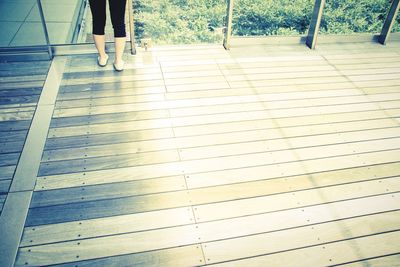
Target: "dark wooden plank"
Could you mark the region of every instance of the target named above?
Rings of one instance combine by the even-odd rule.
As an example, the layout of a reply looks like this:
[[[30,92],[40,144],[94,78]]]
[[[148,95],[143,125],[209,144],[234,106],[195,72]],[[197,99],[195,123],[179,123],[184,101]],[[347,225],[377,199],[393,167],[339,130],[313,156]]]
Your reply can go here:
[[[64,73],[63,78],[64,79],[73,79],[86,78],[90,78],[94,76],[95,74],[95,77],[112,77],[119,74],[116,74],[114,70],[99,70],[95,71],[88,71],[68,72]],[[120,74],[123,75],[137,75],[158,73],[158,75],[161,71],[159,67],[147,67],[145,68],[124,69],[127,71],[122,73]],[[73,67],[72,70],[74,70]]]
[[[39,99],[39,95],[18,96],[12,96],[13,92],[10,92],[10,94],[6,96],[1,96],[0,101],[0,108],[2,104],[3,105],[8,105],[13,104],[11,105],[20,104],[31,104],[32,106],[36,104],[37,103]]]
[[[205,262],[200,245],[192,245],[190,246],[186,246],[147,252],[102,258],[91,260],[68,263],[53,266],[62,267],[77,267],[96,266],[100,267],[104,266],[115,267],[119,267],[137,265],[152,267],[167,266],[182,267],[202,265]]]
[[[53,118],[51,122],[51,128],[61,127],[74,126],[93,124],[97,124],[119,122],[130,121],[144,119],[155,119],[168,118],[169,114],[167,110],[156,110],[152,111],[141,111],[123,112],[108,114],[104,114],[83,116],[69,117],[57,118]]]
[[[0,154],[0,166],[7,166],[16,165],[20,156],[20,153],[7,153],[5,154]]]
[[[42,87],[34,87],[30,88],[26,88],[8,89],[0,89],[0,95],[2,98],[4,97],[8,97],[27,96],[36,96],[40,95],[41,91],[42,91]]]
[[[40,176],[69,173],[73,172],[94,171],[92,170],[110,169],[151,164],[172,162],[180,160],[177,150],[165,150],[165,151],[138,153],[122,155],[103,157],[92,158],[72,160],[53,162],[42,163],[40,166],[39,173]],[[0,154],[0,164],[2,163]]]
[[[50,62],[48,61],[33,61],[35,62],[29,61],[31,62],[5,62],[0,63],[0,70],[3,71],[8,71],[12,72],[16,71],[16,72],[20,71],[23,73],[29,73],[34,70],[45,71],[47,72],[46,68],[50,67]]]
[[[0,194],[4,194],[8,193],[12,180],[0,180]]]
[[[8,141],[4,142],[0,141],[0,154],[9,153],[19,153],[22,151],[24,144],[24,140],[20,140],[22,141],[18,141],[12,142]]]
[[[57,101],[65,101],[79,99],[101,98],[114,97],[120,97],[143,96],[149,96],[153,94],[157,95],[165,92],[165,87],[161,86],[157,86],[159,87],[147,88],[142,90],[139,88],[131,89],[133,88],[128,88],[112,90],[102,90],[92,91],[72,92],[62,93],[58,94]]]
[[[21,90],[19,89],[35,88],[39,87],[42,88],[44,83],[44,80],[39,80],[41,81],[36,81],[18,82],[14,82],[0,83],[0,92],[5,89],[16,89]]]
[[[12,179],[15,171],[16,166],[2,166],[4,167],[0,167],[0,180],[3,180]]]
[[[130,90],[143,93],[162,93],[166,91],[162,80],[157,80],[152,82],[149,81],[145,82],[118,82],[96,83],[81,84],[71,85],[65,85],[65,84],[60,87],[60,93],[75,92],[92,91],[115,90]],[[165,89],[162,92],[161,88]]]
[[[186,188],[185,180],[183,176],[172,176],[174,177],[169,177],[154,179],[142,180],[119,183],[106,184],[91,186],[85,186],[55,190],[39,191],[34,192],[31,204],[31,208],[69,203],[73,203],[85,201],[101,200],[105,199],[126,197],[165,192],[171,191],[182,190]]]
[[[14,76],[0,76],[0,84],[10,83],[17,82],[22,82],[20,81],[26,82],[43,81],[45,80],[47,75],[45,74],[40,74],[36,75],[32,74],[24,74],[26,75]]]
[[[21,130],[28,130],[30,126],[31,122],[30,120],[21,120],[19,121],[0,121],[0,132],[18,131]]]
[[[81,147],[100,145],[107,144],[115,144],[127,142],[140,141],[151,140],[155,139],[168,138],[172,138],[173,134],[172,129],[168,128],[160,128],[162,129],[141,130],[135,131],[121,132],[105,134],[101,134],[95,135],[95,134],[83,136],[78,136],[55,138],[48,138],[46,143],[45,150],[66,148]]]
[[[91,219],[136,213],[150,211],[172,208],[185,207],[190,205],[188,194],[184,191],[178,191],[178,192],[154,194],[150,195],[138,196],[122,198],[74,203],[65,205],[60,205],[36,208],[30,209],[25,226],[32,226],[81,220]]]
[[[1,128],[1,125],[8,124],[4,122],[0,122],[0,132],[1,130],[0,141],[1,143],[8,142],[15,142],[24,141],[26,137],[28,131],[26,130],[14,130],[7,131],[5,128],[3,132]]]
[[[93,94],[91,98],[78,98],[70,100],[66,100],[58,101],[56,105],[56,109],[67,108],[82,107],[89,106],[110,105],[117,104],[138,103],[145,102],[164,101],[164,94],[147,94],[145,95],[137,95],[121,96],[99,97],[94,97]]]

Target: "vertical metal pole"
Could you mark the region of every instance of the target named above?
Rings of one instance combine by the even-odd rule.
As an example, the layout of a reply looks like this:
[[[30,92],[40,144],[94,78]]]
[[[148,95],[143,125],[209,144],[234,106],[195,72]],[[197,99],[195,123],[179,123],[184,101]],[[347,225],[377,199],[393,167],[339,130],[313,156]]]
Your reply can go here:
[[[37,0],[37,3],[41,20],[42,25],[46,41],[46,44],[48,48],[48,51],[50,59],[54,58],[53,57],[53,55],[49,38],[49,36],[47,28],[43,11],[42,5],[40,0]]]
[[[130,41],[131,50],[131,54],[134,55],[136,54],[135,41],[134,25],[134,21],[133,6],[132,0],[127,0],[128,4],[129,20]]]
[[[390,10],[386,19],[380,35],[378,39],[378,42],[384,45],[385,45],[391,32],[393,26],[397,16],[399,10],[400,4],[400,0],[393,0]]]
[[[306,45],[311,49],[315,49],[317,38],[318,33],[320,28],[320,24],[325,4],[325,0],[316,0],[315,2],[314,9],[308,33],[306,41]]]
[[[234,0],[226,0],[228,1],[227,6],[227,13],[226,22],[225,35],[223,45],[226,50],[229,50],[230,48],[230,43],[232,32],[232,20],[233,14]]]

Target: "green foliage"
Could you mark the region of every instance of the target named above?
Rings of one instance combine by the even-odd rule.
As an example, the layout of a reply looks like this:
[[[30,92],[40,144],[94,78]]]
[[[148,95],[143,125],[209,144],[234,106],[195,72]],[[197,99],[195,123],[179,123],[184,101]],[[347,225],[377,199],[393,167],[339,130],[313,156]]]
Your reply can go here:
[[[141,39],[142,37],[149,36],[157,43],[162,44],[210,43],[221,42],[223,36],[221,32],[216,30],[222,27],[226,9],[225,5],[223,0],[156,0],[158,1],[135,0],[134,6],[136,23],[135,27],[137,38]]]
[[[225,0],[134,0],[136,38],[140,39],[144,37],[151,37],[155,43],[160,44],[211,43],[220,43],[223,37],[222,30],[225,20],[227,5]],[[233,20],[233,34],[240,36],[281,35],[295,35],[307,33],[313,10],[314,0],[235,0]],[[327,0],[321,24],[321,32],[327,34],[347,34],[359,32],[379,33],[390,6],[389,0]],[[400,31],[400,15],[394,27],[394,31]]]

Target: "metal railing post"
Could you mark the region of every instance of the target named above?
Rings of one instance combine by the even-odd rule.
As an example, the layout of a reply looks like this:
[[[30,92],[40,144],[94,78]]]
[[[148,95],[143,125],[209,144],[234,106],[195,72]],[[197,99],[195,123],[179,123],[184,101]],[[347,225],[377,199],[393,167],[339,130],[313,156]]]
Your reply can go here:
[[[391,5],[390,10],[387,16],[383,27],[380,35],[378,39],[378,42],[384,45],[385,45],[389,37],[393,26],[397,16],[399,10],[400,4],[400,0],[393,0]]]
[[[228,1],[227,5],[227,9],[226,24],[224,40],[223,45],[225,49],[229,50],[230,48],[230,43],[232,32],[232,22],[233,12],[234,0],[226,0]]]
[[[53,55],[49,38],[49,36],[46,24],[44,15],[43,10],[41,3],[41,0],[37,0],[37,3],[41,20],[42,25],[46,41],[46,44],[47,46],[50,59],[54,58],[53,57]]]
[[[134,22],[133,5],[132,0],[128,0],[128,4],[129,20],[130,41],[131,50],[131,54],[134,55],[136,54],[135,39],[134,26]]]
[[[306,45],[310,48],[314,50],[316,45],[317,37],[320,27],[323,11],[325,4],[325,0],[316,0],[315,2],[314,9],[310,25],[306,41]]]

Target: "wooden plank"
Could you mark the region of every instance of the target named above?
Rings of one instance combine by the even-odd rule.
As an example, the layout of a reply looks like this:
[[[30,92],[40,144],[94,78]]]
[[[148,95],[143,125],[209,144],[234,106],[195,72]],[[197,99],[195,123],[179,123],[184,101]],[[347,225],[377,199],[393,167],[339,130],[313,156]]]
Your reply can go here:
[[[367,53],[360,51],[360,53],[351,54],[353,53],[334,55],[327,55],[323,56],[328,60],[343,59],[361,59],[380,58],[397,58],[398,60],[398,54],[397,54],[394,52],[383,52]]]
[[[188,191],[192,202],[201,204],[235,200],[296,191],[349,183],[354,183],[400,175],[398,164],[386,164],[382,165],[363,167],[333,171],[284,177],[280,177],[273,179],[261,180],[250,182],[193,189]],[[155,189],[160,180],[164,180],[161,184],[172,179],[161,178],[128,183],[127,186],[138,184],[144,184],[145,188],[132,191],[126,193],[127,190],[121,190],[103,195],[94,189],[120,188],[119,184],[112,186],[108,185],[85,188],[85,192],[83,192],[82,187],[48,191],[34,194],[34,200],[30,207],[36,207],[50,205],[72,203],[83,201],[99,200],[103,199],[133,195],[143,193],[157,193]],[[69,188],[68,184],[55,181],[51,186],[54,188]],[[178,181],[176,185],[170,186],[169,190],[183,190],[181,181]],[[166,186],[160,188],[161,193]],[[179,180],[178,176],[173,178]],[[46,189],[44,188],[37,188],[40,190]],[[68,192],[72,192],[68,196]]]
[[[306,164],[310,172],[319,172],[379,164],[382,164],[396,161],[398,151],[386,151],[360,154],[355,157],[351,155],[331,158],[319,159],[297,162],[288,162],[283,164],[265,165],[244,168],[240,169],[236,168],[211,172],[201,172],[196,174],[192,173],[186,174],[188,186],[191,188],[217,185],[233,183],[284,177],[301,174],[306,174],[306,170],[300,164]],[[178,175],[182,174],[183,170],[181,164],[177,162],[116,169],[58,175],[38,177],[37,181],[36,188],[44,187],[49,189],[54,188],[54,184],[60,183],[70,187],[86,185],[128,181]],[[106,182],[103,177],[108,177]]]
[[[90,89],[76,92],[70,92],[62,93],[58,94],[57,100],[60,101],[73,100],[80,99],[97,98],[120,97],[126,97],[145,96],[153,94],[159,94],[165,92],[165,87],[159,86],[160,87],[148,88],[128,88],[115,90],[109,89],[111,90],[104,90],[90,91]]]
[[[307,191],[303,191],[295,194],[291,193],[253,198],[242,200],[205,205],[202,203],[195,203],[189,194],[185,191],[179,191],[148,195],[105,200],[91,201],[35,208],[30,209],[26,223],[26,226],[32,226],[81,220],[143,212],[155,210],[173,208],[199,204],[203,204],[195,209],[197,222],[215,219],[216,216],[222,216],[222,218],[232,217],[233,212],[240,212],[241,215],[250,214],[256,210],[256,213],[262,212],[266,212],[317,204],[321,202],[320,191],[326,194],[325,202],[330,201],[334,201],[343,200],[356,197],[362,197],[396,191],[400,185],[396,178],[388,178],[381,182],[377,181],[370,181],[354,184],[348,184],[321,189],[316,189]],[[257,201],[265,203],[268,200],[269,205],[256,205]],[[304,199],[301,203],[297,201],[302,195]],[[233,208],[229,208],[229,205],[237,207],[240,205],[241,209]],[[204,197],[200,199],[207,204],[208,200]],[[354,192],[358,192],[361,194],[356,196]],[[280,207],[275,203],[282,203]],[[212,212],[213,209],[219,213]]]
[[[185,99],[202,98],[212,97],[235,96],[240,96],[258,94],[268,94],[272,97],[276,95],[281,96],[279,95],[285,94],[289,97],[293,97],[294,93],[307,93],[313,94],[314,91],[318,91],[326,93],[331,90],[342,90],[355,88],[351,83],[347,82],[341,83],[336,83],[316,85],[306,85],[278,86],[270,87],[266,86],[264,87],[250,88],[246,87],[242,88],[235,88],[235,90],[229,89],[208,90],[185,92],[170,92],[166,93],[166,99],[169,100]]]
[[[39,98],[39,95],[21,96],[13,96],[9,95],[7,96],[2,96],[0,100],[0,105],[12,105],[21,104],[19,105],[26,104],[31,104],[33,105],[37,103]]]
[[[120,122],[125,122],[137,120],[156,119],[168,118],[169,114],[167,110],[160,109],[160,110],[141,111],[125,112],[95,115],[81,116],[67,117],[57,118],[53,118],[51,124],[51,128],[63,127],[68,126],[76,126],[92,124],[100,124]]]
[[[389,95],[370,96],[372,97],[360,96],[330,98],[308,99],[301,100],[283,101],[270,102],[269,100],[265,101],[262,101],[263,97],[258,95],[259,100],[256,102],[250,102],[244,101],[240,104],[226,104],[214,106],[205,106],[181,108],[171,109],[171,116],[175,117],[182,116],[191,116],[207,114],[218,113],[238,112],[243,111],[260,110],[269,109],[276,110],[288,108],[313,107],[335,105],[350,105],[360,103],[373,103],[381,101],[397,101],[398,94],[387,94]]]
[[[0,214],[1,216],[1,212],[3,208],[7,195],[5,194],[1,195],[0,196]]]
[[[118,78],[117,76],[117,78],[106,80],[103,82],[95,83],[98,84],[94,87],[97,89],[103,88],[112,88],[117,89],[121,87],[117,84],[119,83],[124,85],[126,89],[128,85],[131,89],[146,87],[156,87],[163,86],[163,81],[161,78],[152,80],[153,79],[145,80],[128,80],[131,78]],[[75,82],[68,80],[63,80],[61,85],[65,85],[69,86],[76,85],[82,85],[86,87],[87,87],[87,84],[92,84],[93,87],[92,80],[74,81]],[[65,92],[65,90],[62,91]]]
[[[174,162],[170,163],[167,163],[124,168],[106,170],[86,172],[57,175],[47,176],[41,176],[37,178],[36,189],[43,187],[47,189],[58,188],[54,183],[59,183],[66,187],[74,187],[86,185],[103,184],[116,182],[120,182],[140,180],[155,178],[160,178],[170,176],[178,176],[183,174],[183,170],[178,162]],[[104,177],[109,177],[105,181]]]
[[[29,81],[25,82],[21,81],[20,82],[16,82],[0,83],[0,91],[4,90],[4,89],[8,90],[12,89],[16,89],[21,90],[19,89],[35,88],[39,87],[42,88],[44,83],[44,80],[39,80],[35,81]]]
[[[1,113],[0,116],[0,121],[12,121],[27,120],[31,120],[33,116],[34,112],[35,111],[28,111],[26,112],[5,113]]]
[[[82,135],[103,134],[108,133],[112,133],[133,131],[137,131],[154,129],[171,128],[171,121],[168,117],[163,119],[140,120],[132,121],[101,124],[87,125],[67,127],[53,128],[49,130],[48,136],[54,138]]]
[[[399,198],[400,194],[394,194],[390,195],[383,195],[344,201],[286,210],[277,212],[259,214],[248,216],[208,222],[198,224],[199,235],[202,242],[208,242],[216,240],[222,240],[278,231],[283,231],[290,229],[340,220],[364,216],[375,216],[380,213],[386,213],[391,212],[396,213],[396,217],[400,216],[399,207],[400,207]]]
[[[134,131],[122,132],[103,134],[98,135],[94,134],[83,136],[76,136],[60,138],[48,138],[46,144],[45,150],[66,148],[81,147],[100,145],[107,144],[112,144],[128,142],[139,141],[143,141],[157,139],[169,138],[173,137],[173,133],[172,128],[162,128],[158,129],[142,130]]]
[[[127,75],[123,73],[119,74],[115,74],[112,76],[100,76],[98,73],[94,72],[94,77],[88,78],[75,78],[63,79],[63,85],[69,84],[67,85],[90,84],[95,80],[97,84],[98,83],[118,83],[116,82],[125,83],[129,83],[137,85],[139,87],[142,85],[146,86],[153,85],[160,85],[160,81],[162,81],[162,73],[155,73],[136,75]]]
[[[320,114],[320,115],[350,112],[369,111],[378,109],[376,105],[372,103],[358,103],[360,104],[344,105],[334,105],[330,106],[299,108],[287,109],[264,111],[264,110],[249,112],[243,112],[220,114],[174,118],[171,119],[172,124],[176,127],[200,124],[208,124],[228,122],[272,118],[303,116]],[[170,126],[170,120],[166,119],[156,119],[152,120],[136,121],[134,125],[129,125],[129,123],[111,123],[104,125],[100,124],[96,125],[72,127],[67,127],[56,129],[51,129],[48,136],[55,137],[62,137],[74,135],[80,135],[89,133],[94,134],[111,132],[115,132],[117,127],[123,131],[155,128],[168,127]],[[391,103],[390,108],[398,108],[400,104],[399,102]],[[108,113],[104,109],[101,113]],[[381,102],[381,106],[386,103]],[[75,111],[82,112],[75,109]]]
[[[184,147],[179,144],[179,139],[177,140],[177,145],[180,149],[180,156],[182,160],[189,160],[205,158],[219,157],[251,153],[258,153],[260,152],[302,148],[314,146],[323,146],[331,144],[347,143],[389,138],[394,138],[400,136],[400,128],[389,128],[391,129],[368,130],[343,133],[338,133],[323,135],[318,135],[314,132],[312,133],[316,135],[302,137],[292,138],[284,133],[285,138],[280,139],[242,142],[238,139],[236,143],[223,145],[221,144],[214,144],[207,146],[191,147]]]
[[[270,86],[291,85],[314,84],[335,83],[346,82],[349,80],[342,76],[330,76],[328,77],[312,77],[292,79],[261,80],[249,81],[242,81],[230,82],[229,84],[231,88],[254,87],[263,87],[267,84]],[[184,87],[178,87],[176,88],[168,88],[168,91],[176,91],[181,90],[185,91]],[[193,88],[187,88],[186,91],[191,91],[189,90]]]
[[[82,71],[75,68],[70,69],[63,74],[63,79],[71,79],[86,78],[92,78],[95,72],[96,77],[111,77],[116,75],[127,76],[138,75],[151,74],[155,74],[160,73],[160,68],[158,67],[147,67],[145,68],[135,68],[133,69],[127,68],[125,73],[125,71],[121,74],[117,74],[112,70],[100,70]]]
[[[119,256],[110,257],[79,262],[56,265],[55,266],[63,267],[88,266],[122,266],[128,263],[136,263],[141,264],[144,266],[151,266],[156,267],[161,265],[164,266],[184,267],[191,266],[196,266],[205,262],[202,253],[200,245],[192,245],[190,246],[185,246],[174,248],[155,251],[131,254]]]
[[[177,147],[173,138],[167,138],[169,139],[164,139],[143,141],[127,143],[119,143],[115,144],[86,147],[49,150],[44,151],[42,157],[42,162],[66,160],[84,158],[86,159],[94,157],[115,156],[126,154],[139,153],[159,151],[165,150],[176,149]]]
[[[30,126],[31,121],[29,120],[25,120],[23,121],[0,121],[0,132],[16,131],[21,130],[28,130]]]
[[[0,180],[0,194],[4,194],[8,193],[11,183],[12,180]]]
[[[153,102],[149,103],[142,103],[118,105],[108,105],[99,107],[95,106],[76,108],[72,108],[57,110],[54,117],[78,116],[80,115],[95,114],[116,113],[121,112],[121,108],[125,111],[139,111],[161,109],[168,109],[188,107],[222,104],[250,102],[258,102],[261,100],[253,95],[248,96],[216,98],[183,100]],[[336,90],[338,91],[319,92],[318,96],[327,98],[331,96],[360,95],[360,90],[341,90]],[[265,101],[279,100],[284,100],[283,95],[262,95],[259,97]],[[294,99],[297,97],[311,98],[312,96],[317,97],[315,93],[311,93],[309,97],[304,93],[293,93],[288,99]]]
[[[301,160],[310,160],[318,158],[325,158],[340,157],[350,155],[396,149],[400,148],[400,138],[395,139],[368,141],[364,142],[334,145],[330,145],[319,147],[304,148],[288,150],[258,153],[254,154],[247,154],[232,156],[228,156],[221,158],[211,158],[186,161],[182,161],[182,166],[186,174],[232,169],[263,165],[271,165],[296,161]],[[392,159],[396,161],[396,157]]]
[[[42,163],[40,166],[38,174],[39,176],[61,174],[75,172],[91,171],[95,170],[120,168],[124,167],[145,165],[178,161],[179,159],[179,155],[177,150],[166,150],[164,151],[138,153],[134,153],[121,155],[90,158],[76,159],[71,160]]]
[[[352,267],[375,266],[395,266],[399,261],[400,263],[400,254],[396,254],[394,255],[378,255],[377,258],[361,259],[355,262],[342,264],[339,266]]]
[[[134,233],[130,234],[106,237],[69,242],[23,248],[20,249],[17,257],[16,266],[25,265],[25,261],[30,265],[45,265],[72,262],[120,255],[143,252],[196,244],[197,238],[195,233],[196,229],[194,225],[189,225],[180,227],[163,229],[145,232]]]
[[[387,118],[388,114],[380,110],[376,110],[372,111],[367,111],[349,112],[315,115],[304,116],[300,118],[298,117],[287,117],[274,119],[282,127],[300,127],[309,125],[314,125],[319,124],[324,125],[331,124],[335,126],[341,123],[344,124],[341,126],[350,125],[354,125],[354,123],[363,123],[362,120],[368,121],[369,119],[371,124],[376,124],[373,122],[379,120],[382,118]],[[232,122],[228,122],[211,125],[194,125],[178,127],[174,127],[174,132],[177,137],[184,136],[202,135],[244,131],[251,130],[258,130],[269,129],[273,130],[276,125],[271,125],[271,121],[268,119],[259,119],[257,120],[252,120]],[[394,111],[397,115],[400,110],[398,109]],[[325,130],[325,134],[330,132]],[[381,121],[385,124],[388,123]]]
[[[105,97],[115,95],[127,95],[144,94],[161,93],[165,92],[165,86],[162,84],[149,85],[141,87],[134,86],[130,83],[97,83],[93,84],[75,85],[64,85],[60,87],[60,92],[59,99],[74,99],[66,95],[71,94],[84,95],[92,95],[96,97]]]
[[[263,196],[238,200],[199,205],[194,208],[197,222],[201,222],[224,219],[242,216],[247,216],[253,214],[263,213],[294,208],[331,202],[354,198],[363,197],[391,192],[396,192],[398,189],[398,177],[379,180],[374,180],[340,185],[324,187],[316,189],[311,189],[302,191],[290,192],[280,194]]]
[[[15,166],[18,162],[19,156],[20,158],[20,153],[8,153],[6,154],[0,154],[0,167],[5,166],[9,166],[13,165]]]
[[[7,153],[13,153],[18,152],[19,154],[22,150],[24,144],[24,140],[20,140],[22,141],[13,142],[7,141],[6,142],[0,141],[0,154]]]
[[[278,253],[270,254],[233,261],[212,265],[220,267],[227,266],[233,266],[237,267],[246,266],[297,266],[301,267],[314,266],[328,266],[362,260],[369,263],[371,261],[364,258],[372,257],[370,258],[399,253],[398,247],[392,245],[399,242],[400,238],[400,232],[396,231],[386,233],[356,238],[350,240],[338,241],[328,244],[314,246]],[[396,266],[390,264],[393,259],[388,259],[388,265],[379,265],[380,262],[386,263],[386,260],[378,261],[377,265],[370,266]],[[299,257],[304,257],[304,260],[299,261]],[[356,264],[353,266],[365,266],[364,264],[360,265]],[[354,248],[357,248],[356,253]]]
[[[302,248],[309,246],[320,245],[329,242],[341,241],[350,238],[360,237],[398,230],[400,212],[392,212],[343,220],[336,222],[330,222],[316,225],[257,235],[206,243],[203,246],[203,250],[208,263],[214,263],[242,258],[274,253]],[[282,241],[287,239],[287,243]],[[328,264],[329,260],[324,263]]]
[[[177,227],[122,235],[58,243],[54,244],[22,248],[19,251],[17,262],[18,266],[27,262],[32,265],[43,265],[112,256],[117,255],[140,252],[171,247],[194,244],[198,242],[196,226],[192,225]],[[398,220],[393,219],[398,217],[398,213],[385,213],[372,216],[355,218],[331,223],[327,223],[295,229],[285,230],[284,234],[278,233],[286,237],[295,232],[298,237],[295,242],[286,242],[281,245],[272,244],[267,242],[257,243],[256,248],[261,247],[258,251],[265,251],[269,249],[278,250],[285,246],[295,247],[296,246],[301,246],[301,241],[313,244],[319,244],[333,240],[341,240],[351,235],[357,237],[386,231],[395,230],[399,225]],[[203,248],[206,252],[206,258],[210,263],[218,261],[222,256],[210,253],[218,246],[218,242],[208,243]],[[367,225],[367,227],[359,227],[349,233],[341,233],[343,227],[351,228],[357,225]],[[270,233],[259,236],[257,235],[249,238],[260,239],[267,235],[271,238],[277,238],[276,233]],[[312,233],[319,234],[321,240],[316,241]],[[236,255],[242,255],[249,250],[245,248]],[[125,242],[129,242],[129,246],[122,246]],[[271,248],[271,245],[277,247]],[[227,255],[226,250],[224,255]]]
[[[362,166],[392,162],[396,162],[398,160],[397,151],[381,151],[377,152],[374,152],[362,154],[323,158],[318,158],[306,160],[300,160],[282,163],[277,163],[269,165],[263,164],[239,168],[234,167],[230,169],[224,169],[216,171],[209,171],[203,170],[198,173],[186,173],[190,179],[187,179],[188,187],[193,188],[208,186],[212,186],[232,183],[258,180],[302,174],[333,170],[338,170],[346,168],[352,168]]]
[[[13,178],[14,172],[16,167],[15,165],[13,166],[6,166],[0,167],[0,180],[8,180]]]
[[[105,184],[101,185],[66,188],[55,190],[39,191],[34,192],[31,203],[31,208],[77,202],[99,200],[103,199],[118,198],[158,193],[181,190],[185,190],[186,186],[185,181],[183,176],[173,176],[171,177],[167,177],[155,179],[143,180],[120,183]],[[40,188],[40,190],[43,190],[47,188]]]
[[[91,105],[93,106],[104,105],[113,105],[118,104],[137,103],[145,102],[160,101],[164,101],[164,94],[149,94],[147,95],[133,95],[128,97],[126,96],[119,96],[96,98],[91,98],[75,99],[59,101],[56,105],[56,109],[67,108],[83,107]]]
[[[53,224],[31,227],[26,227],[21,242],[20,247],[32,246],[85,238],[90,238],[102,236],[108,236],[126,233],[138,232],[178,226],[192,224],[194,221],[192,210],[190,207],[181,207],[183,208],[170,209],[134,214],[101,218],[90,220],[82,220],[78,222],[72,222],[57,224]]]
[[[47,74],[46,73],[44,74],[28,74],[17,76],[0,76],[0,84],[10,83],[15,82],[34,82],[39,81],[44,82],[44,81],[46,78]]]

